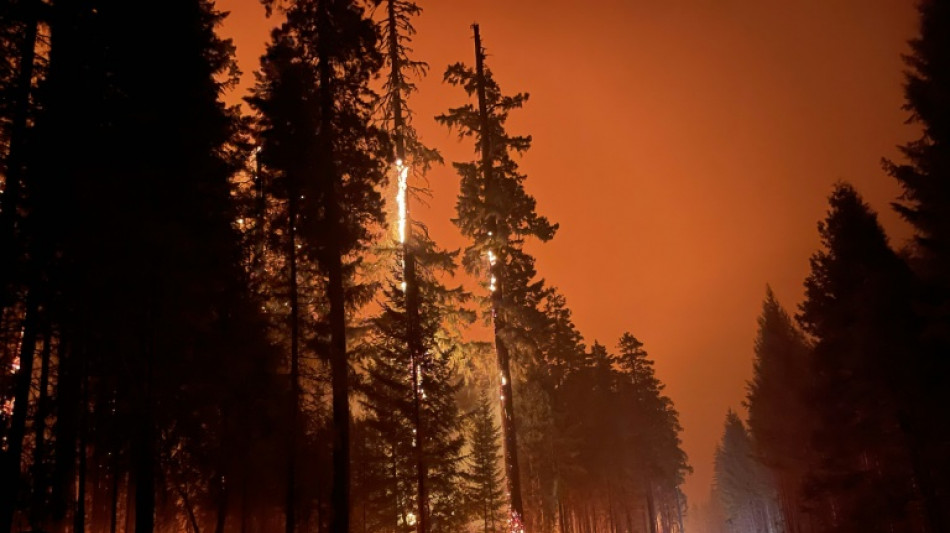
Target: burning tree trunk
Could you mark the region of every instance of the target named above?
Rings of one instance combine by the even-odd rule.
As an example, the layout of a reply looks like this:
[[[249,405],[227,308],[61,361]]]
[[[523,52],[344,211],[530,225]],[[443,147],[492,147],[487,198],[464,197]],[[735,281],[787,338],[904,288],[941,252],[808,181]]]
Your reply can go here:
[[[492,292],[491,298],[495,345],[501,382],[500,395],[502,414],[502,432],[504,443],[504,461],[511,507],[511,522],[520,521],[524,515],[521,491],[520,468],[519,470],[514,404],[510,366],[510,356],[508,347],[503,337],[506,333],[506,323],[504,312],[505,273],[503,267],[504,251],[491,248],[488,249]],[[479,120],[481,129],[481,172],[483,177],[486,202],[490,210],[496,207],[492,205],[494,182],[492,164],[491,125],[489,121],[485,89],[484,52],[481,43],[479,27],[476,23],[473,27],[475,41],[476,75]],[[489,237],[500,236],[497,217],[490,217],[489,222]],[[502,248],[508,243],[501,243]]]

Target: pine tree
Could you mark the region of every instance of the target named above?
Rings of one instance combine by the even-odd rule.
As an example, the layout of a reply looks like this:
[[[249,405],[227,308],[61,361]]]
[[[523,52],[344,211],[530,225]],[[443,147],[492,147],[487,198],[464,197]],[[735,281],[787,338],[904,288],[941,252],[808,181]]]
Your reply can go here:
[[[774,499],[774,488],[764,466],[755,459],[752,440],[745,426],[734,411],[729,410],[727,414],[721,444],[717,447],[714,464],[715,488],[726,516],[727,530],[737,533],[774,530],[776,507]]]
[[[617,358],[621,383],[618,394],[626,406],[622,422],[627,447],[632,450],[631,463],[628,467],[632,476],[638,483],[635,492],[644,495],[651,519],[651,524],[655,524],[656,516],[666,509],[675,509],[677,521],[682,503],[678,487],[685,481],[685,475],[691,471],[685,454],[682,450],[679,435],[682,430],[672,401],[662,393],[664,386],[654,374],[653,364],[642,344],[631,332],[623,333],[618,345],[619,351]],[[662,496],[658,506],[655,502],[656,495]]]
[[[757,455],[772,472],[776,481],[786,529],[795,532],[806,526],[807,521],[799,504],[799,498],[803,490],[803,476],[810,458],[813,413],[809,402],[812,392],[812,363],[809,343],[776,299],[771,288],[767,288],[754,345],[755,355],[752,380],[748,383],[747,402],[749,413],[749,431],[755,442]]]
[[[919,316],[923,326],[918,338],[920,356],[917,362],[917,378],[911,387],[917,390],[918,413],[906,422],[921,456],[918,462],[926,465],[926,476],[933,480],[921,479],[921,487],[929,503],[932,526],[937,529],[950,528],[950,512],[946,511],[950,502],[950,464],[946,450],[950,439],[950,426],[943,415],[925,406],[946,405],[950,401],[945,384],[950,376],[950,364],[946,355],[950,347],[950,213],[950,81],[950,6],[945,0],[922,0],[917,3],[920,20],[918,36],[910,41],[911,52],[905,56],[904,110],[910,114],[908,121],[920,127],[922,136],[901,146],[904,162],[884,161],[884,168],[902,187],[904,194],[891,206],[917,230],[911,262],[924,287],[915,294],[914,313]]]
[[[494,326],[496,351],[501,379],[505,464],[511,502],[512,523],[523,521],[524,512],[518,455],[516,411],[514,399],[511,367],[517,338],[524,337],[525,317],[535,308],[541,284],[535,280],[534,259],[523,250],[524,239],[533,237],[543,242],[552,239],[557,227],[535,212],[535,200],[524,189],[525,176],[519,172],[513,155],[525,152],[530,146],[530,137],[508,135],[503,128],[510,112],[521,107],[528,97],[524,92],[506,97],[484,64],[484,50],[475,24],[476,64],[474,69],[459,63],[450,66],[445,73],[445,81],[464,89],[469,96],[476,96],[477,103],[454,108],[436,118],[440,123],[456,129],[461,137],[475,137],[481,160],[453,164],[461,178],[461,191],[457,205],[457,218],[453,221],[472,242],[465,250],[463,264],[469,272],[488,279],[491,296],[491,315]]]
[[[828,217],[818,225],[824,248],[811,257],[812,271],[805,283],[806,293],[798,318],[805,332],[814,337],[815,410],[818,414],[815,447],[819,463],[812,468],[813,497],[816,502],[830,501],[834,508],[825,512],[830,527],[861,528],[871,531],[895,527],[911,528],[914,521],[908,506],[919,500],[916,483],[925,488],[929,483],[926,467],[919,462],[912,434],[911,415],[917,408],[913,383],[918,365],[914,316],[911,307],[912,281],[905,265],[889,247],[886,237],[875,215],[850,185],[840,183],[831,195]],[[933,500],[923,497],[930,520],[934,520]]]
[[[263,335],[240,268],[240,242],[235,232],[229,182],[244,155],[237,147],[238,120],[218,99],[231,64],[231,47],[213,34],[220,17],[208,2],[192,1],[143,10],[135,4],[90,0],[46,4],[49,14],[48,71],[36,93],[43,102],[33,125],[35,140],[22,167],[31,184],[28,200],[30,245],[41,277],[31,289],[43,308],[41,371],[49,381],[41,389],[55,392],[55,404],[34,407],[55,410],[52,444],[35,440],[32,460],[35,471],[51,470],[51,496],[47,507],[40,475],[32,488],[38,504],[30,522],[59,530],[83,531],[101,501],[88,482],[101,470],[92,466],[109,463],[114,481],[119,467],[133,474],[126,493],[135,493],[136,529],[150,532],[162,510],[154,495],[171,487],[173,473],[195,472],[196,485],[186,494],[225,502],[221,480],[243,457],[235,445],[234,416],[241,402],[255,400],[249,376],[266,376]],[[95,430],[106,419],[114,422],[107,436]],[[120,452],[129,462],[119,465],[106,457]],[[155,71],[176,71],[176,78],[156,77]],[[175,33],[176,40],[166,43],[164,29]],[[174,508],[183,502],[176,496],[167,501]],[[65,159],[47,157],[53,151]]]
[[[917,241],[926,260],[927,277],[937,284],[941,291],[940,298],[946,300],[950,286],[950,217],[947,209],[950,204],[950,108],[950,80],[946,74],[950,69],[950,38],[947,33],[950,26],[950,8],[945,0],[923,0],[917,5],[920,16],[920,35],[910,41],[911,53],[903,58],[908,68],[905,73],[905,110],[910,113],[910,122],[920,125],[923,131],[920,139],[905,144],[901,149],[908,162],[900,164],[885,160],[884,165],[887,172],[899,182],[904,191],[900,200],[892,205],[917,231]]]
[[[528,530],[541,532],[556,530],[566,488],[562,473],[573,464],[576,443],[563,423],[564,406],[570,405],[571,398],[564,398],[560,388],[571,373],[585,364],[586,356],[582,337],[574,325],[565,297],[552,287],[538,291],[542,296],[532,309],[526,310],[527,324],[525,335],[530,341],[531,348],[521,360],[522,378],[515,381],[515,393],[520,400],[518,413],[519,431],[519,456],[521,460],[523,478],[529,481],[524,485],[525,523]]]
[[[422,11],[413,1],[385,0],[385,17],[380,25],[386,66],[389,70],[382,100],[384,121],[394,142],[397,189],[397,263],[382,314],[376,321],[374,350],[379,356],[374,362],[374,375],[366,391],[372,410],[379,419],[392,418],[385,410],[395,407],[396,423],[412,429],[407,440],[402,428],[389,428],[395,442],[411,442],[407,455],[414,458],[415,489],[406,500],[415,502],[414,519],[417,532],[457,529],[464,520],[464,513],[456,512],[459,488],[459,460],[462,443],[461,423],[455,400],[458,380],[453,365],[455,347],[450,348],[437,341],[447,337],[445,326],[451,315],[458,315],[458,306],[467,296],[459,289],[449,289],[440,281],[455,270],[456,253],[444,252],[431,240],[425,227],[413,218],[413,204],[417,194],[426,194],[426,189],[413,183],[427,171],[432,163],[441,161],[439,154],[422,143],[413,126],[408,101],[415,88],[413,80],[424,75],[429,66],[409,58],[411,37],[415,32],[411,19]],[[390,389],[390,398],[381,398],[377,391]]]
[[[495,415],[487,395],[483,393],[470,419],[470,452],[468,460],[469,468],[467,474],[469,484],[466,499],[471,511],[482,523],[482,530],[486,533],[499,533],[503,531],[506,520],[504,510],[504,482],[499,464],[501,458],[500,447],[500,430],[494,421]]]
[[[429,526],[433,531],[452,531],[464,523],[465,515],[458,503],[461,499],[461,454],[463,442],[461,419],[455,399],[459,386],[454,364],[456,348],[439,343],[447,311],[457,304],[453,301],[462,294],[459,290],[447,290],[439,280],[440,274],[454,265],[452,254],[436,250],[430,240],[420,238],[415,249],[416,259],[421,267],[416,280],[420,302],[418,332],[423,343],[424,358],[414,366],[409,349],[405,291],[400,283],[389,283],[381,315],[375,319],[367,340],[366,381],[359,387],[365,398],[363,405],[368,414],[366,425],[374,431],[378,445],[386,451],[370,468],[374,469],[374,477],[385,481],[374,491],[394,495],[384,499],[371,491],[363,496],[383,503],[388,512],[376,510],[388,515],[381,523],[388,525],[396,522],[418,526],[418,514],[417,453],[423,453],[427,489],[424,504]],[[419,419],[415,418],[417,404]]]
[[[326,344],[332,393],[333,463],[331,530],[349,530],[349,425],[349,364],[346,341],[348,312],[362,293],[354,287],[353,275],[360,255],[373,238],[373,228],[383,223],[382,199],[376,187],[385,181],[384,159],[389,147],[384,133],[372,124],[372,113],[378,97],[369,89],[369,79],[378,72],[383,62],[377,48],[377,31],[361,3],[343,0],[301,0],[286,7],[286,21],[273,36],[270,55],[281,60],[265,66],[255,103],[265,124],[261,156],[265,167],[291,184],[287,191],[300,204],[294,215],[299,232],[301,252],[319,264],[319,278],[325,289],[328,335]]]

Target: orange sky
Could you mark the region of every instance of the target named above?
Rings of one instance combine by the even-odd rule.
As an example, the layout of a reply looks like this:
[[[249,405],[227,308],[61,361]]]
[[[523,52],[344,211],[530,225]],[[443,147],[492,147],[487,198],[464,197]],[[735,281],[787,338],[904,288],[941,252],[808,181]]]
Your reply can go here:
[[[461,90],[441,84],[441,74],[451,61],[472,62],[471,22],[480,22],[489,65],[506,92],[530,91],[529,105],[510,119],[511,132],[532,134],[535,146],[522,161],[529,191],[537,197],[540,211],[562,226],[553,242],[533,247],[541,275],[565,293],[584,338],[613,346],[623,331],[630,330],[645,343],[684,423],[684,446],[696,471],[685,487],[692,502],[705,499],[712,476],[712,458],[727,407],[739,409],[751,371],[752,341],[766,282],[790,310],[800,301],[809,255],[818,248],[816,223],[825,213],[825,198],[836,180],[851,180],[877,210],[898,245],[909,233],[887,206],[899,189],[880,169],[881,156],[897,157],[895,146],[915,136],[902,111],[900,55],[917,27],[912,0],[446,0],[419,0],[425,11],[417,21],[416,56],[433,67],[411,104],[421,136],[450,160],[470,159],[473,150],[430,118],[465,99]],[[256,0],[218,0],[218,8],[232,12],[221,31],[236,43],[239,63],[249,81],[272,25]],[[434,195],[431,208],[420,213],[439,243],[453,248],[464,243],[448,220],[453,213],[458,180],[448,165],[429,173]]]

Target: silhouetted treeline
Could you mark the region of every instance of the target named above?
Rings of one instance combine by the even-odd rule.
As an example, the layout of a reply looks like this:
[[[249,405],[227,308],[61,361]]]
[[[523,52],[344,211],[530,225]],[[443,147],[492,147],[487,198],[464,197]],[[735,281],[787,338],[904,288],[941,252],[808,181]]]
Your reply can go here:
[[[3,189],[0,205],[0,532],[41,531],[342,532],[562,531],[681,531],[685,500],[679,488],[689,468],[680,446],[678,416],[639,340],[625,333],[614,355],[601,345],[585,346],[562,295],[544,282],[523,246],[526,239],[550,240],[558,227],[539,214],[516,160],[530,145],[530,137],[506,133],[505,120],[527,101],[527,94],[504,95],[487,66],[479,36],[474,69],[458,63],[444,75],[468,101],[437,118],[474,142],[475,161],[454,164],[462,180],[455,222],[471,243],[461,252],[439,248],[412,209],[427,192],[420,176],[443,159],[415,133],[411,101],[429,66],[412,56],[413,19],[422,11],[412,0],[265,0],[265,7],[282,15],[256,72],[246,114],[222,104],[222,93],[237,82],[232,44],[215,34],[223,17],[208,0],[145,4],[123,0],[9,0],[0,7],[0,167]],[[466,288],[451,278],[461,264],[479,282]],[[492,345],[478,341],[479,320],[495,334]]]
[[[891,206],[915,229],[915,240],[900,252],[893,248],[873,211],[850,184],[838,184],[830,196],[827,216],[818,225],[822,248],[811,257],[811,272],[805,281],[805,298],[793,320],[768,290],[756,336],[754,376],[748,388],[748,428],[730,411],[717,457],[715,491],[726,531],[786,531],[790,532],[859,531],[941,532],[950,527],[950,427],[947,416],[950,339],[950,77],[950,3],[940,0],[920,2],[920,36],[911,41],[911,52],[906,58],[905,108],[923,136],[903,146],[904,162],[884,161],[884,169],[903,187],[903,195]]]

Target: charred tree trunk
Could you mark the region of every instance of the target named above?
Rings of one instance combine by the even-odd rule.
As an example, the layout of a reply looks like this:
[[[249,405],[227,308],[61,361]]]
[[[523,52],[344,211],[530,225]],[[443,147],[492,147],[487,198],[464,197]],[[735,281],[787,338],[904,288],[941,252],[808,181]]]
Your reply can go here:
[[[522,500],[513,393],[510,366],[510,354],[504,338],[507,326],[504,307],[505,274],[504,269],[505,254],[503,248],[507,243],[501,242],[490,265],[490,273],[493,280],[494,290],[491,296],[495,345],[501,381],[502,429],[504,444],[504,460],[510,498],[511,514],[517,514],[519,520],[523,520],[524,513]],[[484,51],[481,45],[479,25],[473,25],[476,53],[477,94],[479,110],[481,138],[481,170],[484,179],[486,201],[491,208],[493,193],[493,181],[491,131],[485,91],[484,64]],[[493,238],[498,240],[497,219],[493,218],[489,222]]]

